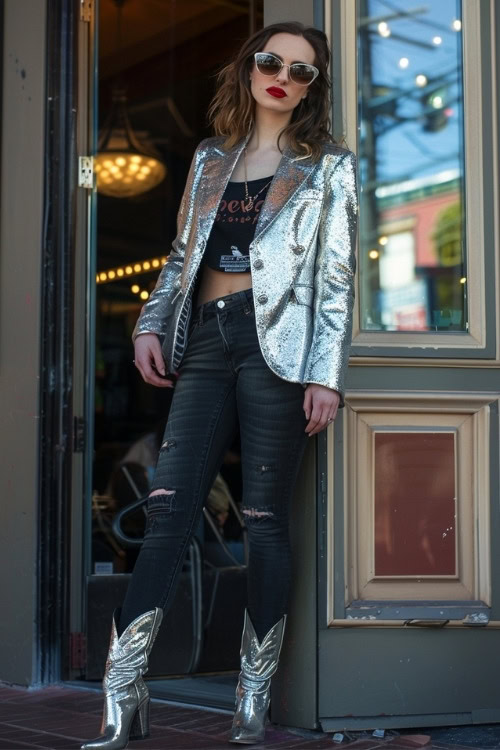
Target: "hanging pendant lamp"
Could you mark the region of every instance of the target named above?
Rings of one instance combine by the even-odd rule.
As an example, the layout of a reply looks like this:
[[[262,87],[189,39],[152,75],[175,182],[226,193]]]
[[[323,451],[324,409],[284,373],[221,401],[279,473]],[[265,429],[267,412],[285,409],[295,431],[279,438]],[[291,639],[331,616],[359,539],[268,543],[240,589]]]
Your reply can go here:
[[[123,198],[135,196],[148,191],[157,186],[165,177],[167,171],[159,153],[150,142],[137,137],[132,128],[127,111],[127,99],[124,87],[117,82],[113,88],[111,109],[99,137],[98,152],[95,158],[95,168],[98,192],[108,196]],[[125,0],[114,0],[117,7],[117,51],[121,52],[121,10]]]

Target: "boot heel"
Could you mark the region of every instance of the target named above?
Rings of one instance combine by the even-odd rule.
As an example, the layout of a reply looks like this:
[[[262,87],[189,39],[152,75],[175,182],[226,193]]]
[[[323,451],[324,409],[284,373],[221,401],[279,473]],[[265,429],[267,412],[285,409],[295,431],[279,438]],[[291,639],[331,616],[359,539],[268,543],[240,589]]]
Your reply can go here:
[[[149,719],[149,699],[148,699],[138,707],[131,725],[129,739],[132,740],[138,740],[147,738],[150,734]]]

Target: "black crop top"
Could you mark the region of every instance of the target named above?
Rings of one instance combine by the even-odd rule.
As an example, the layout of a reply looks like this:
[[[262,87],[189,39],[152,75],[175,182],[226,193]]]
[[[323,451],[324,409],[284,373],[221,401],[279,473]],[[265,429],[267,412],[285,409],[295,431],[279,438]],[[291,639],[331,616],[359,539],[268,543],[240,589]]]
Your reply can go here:
[[[203,258],[204,263],[214,270],[225,272],[245,272],[250,270],[249,246],[253,238],[260,211],[273,176],[247,181],[249,195],[253,197],[258,193],[257,197],[251,210],[245,210],[245,182],[229,182],[223,195],[207,242]]]

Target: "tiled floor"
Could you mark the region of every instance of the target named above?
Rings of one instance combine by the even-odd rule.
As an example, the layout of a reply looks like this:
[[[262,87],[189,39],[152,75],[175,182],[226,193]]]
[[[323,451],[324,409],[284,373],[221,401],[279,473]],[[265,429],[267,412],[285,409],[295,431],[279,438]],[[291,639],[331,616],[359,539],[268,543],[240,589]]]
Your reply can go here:
[[[51,687],[34,691],[0,685],[0,750],[14,750],[21,747],[41,750],[78,749],[81,741],[98,735],[103,698],[97,692],[63,687]],[[265,743],[251,746],[256,749],[270,748],[274,750],[315,748],[322,750],[326,748],[347,747],[351,750],[373,750],[380,748],[398,750],[420,747],[438,750],[493,750],[500,747],[500,725],[419,730],[414,732],[391,730],[384,739],[376,739],[368,732],[352,732],[338,744],[333,741],[331,734],[292,730],[270,725],[267,730]],[[228,743],[231,721],[231,713],[200,710],[153,700],[151,711],[152,734],[147,740],[129,743],[129,750],[188,750],[196,748],[203,750],[228,750],[237,746]],[[417,740],[426,735],[432,738],[426,745],[425,739]],[[456,744],[448,741],[451,736]]]

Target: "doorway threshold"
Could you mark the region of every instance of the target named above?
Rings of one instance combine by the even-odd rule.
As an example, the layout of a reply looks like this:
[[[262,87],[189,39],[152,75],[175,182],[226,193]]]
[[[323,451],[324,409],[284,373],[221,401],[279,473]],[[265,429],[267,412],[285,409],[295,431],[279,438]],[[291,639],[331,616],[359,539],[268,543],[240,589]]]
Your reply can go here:
[[[210,708],[224,709],[230,711],[234,711],[235,701],[235,693],[238,677],[238,672],[225,672],[223,673],[198,674],[174,678],[155,678],[147,679],[147,683],[151,697],[167,700],[181,701],[184,703],[200,705]]]
[[[173,677],[158,677],[146,678],[151,698],[193,706],[199,708],[216,709],[226,712],[234,712],[235,700],[235,693],[239,671],[234,672],[204,673]],[[71,680],[63,682],[65,685],[101,691],[101,681],[87,680]]]

